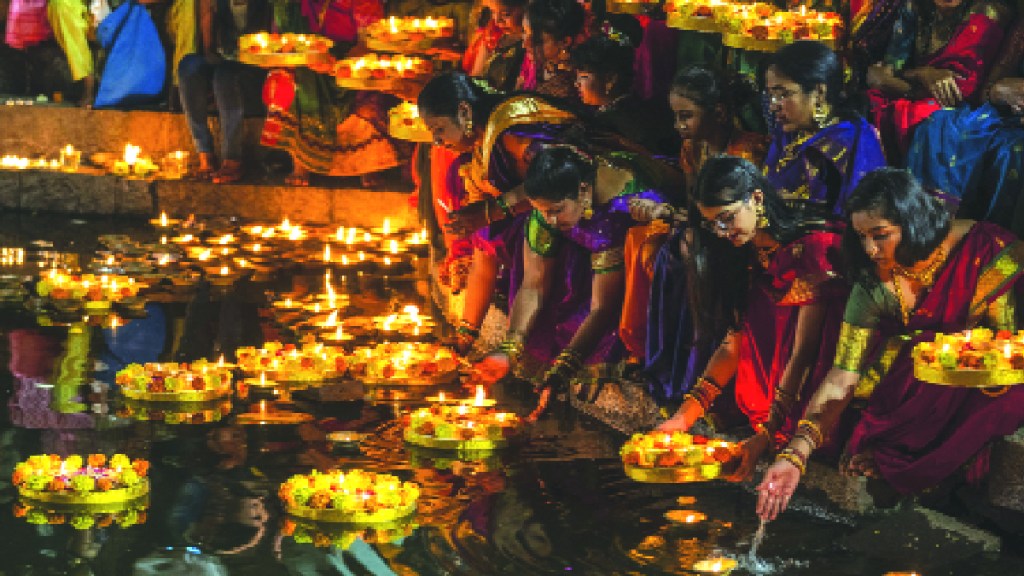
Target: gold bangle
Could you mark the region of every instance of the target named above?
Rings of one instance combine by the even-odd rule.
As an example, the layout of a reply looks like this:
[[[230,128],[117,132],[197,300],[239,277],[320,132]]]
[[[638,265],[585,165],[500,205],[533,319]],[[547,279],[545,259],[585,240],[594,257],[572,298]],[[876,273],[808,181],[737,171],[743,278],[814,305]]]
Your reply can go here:
[[[764,423],[760,422],[753,425],[753,427],[757,435],[764,435],[770,438],[772,437],[772,433]]]
[[[784,450],[777,455],[775,460],[776,462],[783,461],[789,462],[797,468],[801,475],[805,475],[806,471],[806,463],[794,452],[788,452]]]
[[[797,425],[797,433],[804,432],[808,433],[808,440],[812,442],[812,447],[820,446],[824,441],[825,437],[819,425],[812,421],[807,419],[801,419]]]

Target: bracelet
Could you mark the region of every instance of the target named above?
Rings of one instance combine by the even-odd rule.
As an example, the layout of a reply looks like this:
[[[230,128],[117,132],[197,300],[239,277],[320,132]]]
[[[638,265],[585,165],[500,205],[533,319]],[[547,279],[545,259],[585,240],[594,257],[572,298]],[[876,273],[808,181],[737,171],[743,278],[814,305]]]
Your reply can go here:
[[[803,437],[807,441],[813,449],[819,446],[824,442],[825,438],[819,425],[812,421],[807,419],[801,419],[798,423],[795,435]]]
[[[765,423],[758,422],[752,426],[757,435],[764,435],[770,438],[773,436],[772,432],[768,428]]]
[[[702,376],[697,381],[693,387],[687,395],[692,398],[702,406],[704,413],[708,411],[716,398],[722,391],[721,387],[711,378]]]
[[[508,204],[503,195],[499,195],[495,197],[496,203],[499,209],[504,213],[506,218],[511,218],[515,215],[513,211]]]
[[[516,362],[522,354],[524,347],[524,343],[520,335],[512,333],[496,347],[496,351],[504,354],[508,356],[512,363]]]
[[[787,391],[780,386],[776,386],[774,389],[774,395],[776,400],[788,411],[798,399],[798,394]]]
[[[480,334],[480,331],[471,327],[468,323],[464,323],[457,327],[456,332],[457,334],[470,337],[474,339],[479,338]]]
[[[576,374],[582,367],[582,358],[578,352],[569,348],[565,348],[558,356],[549,370],[545,378],[549,375],[554,375],[561,376],[567,379]]]
[[[797,468],[801,475],[805,475],[806,471],[806,461],[798,454],[800,453],[788,448],[776,455],[775,462],[784,461],[789,462]]]
[[[489,198],[484,200],[484,205],[485,219],[488,224],[492,223],[492,221],[489,214],[490,200]]]

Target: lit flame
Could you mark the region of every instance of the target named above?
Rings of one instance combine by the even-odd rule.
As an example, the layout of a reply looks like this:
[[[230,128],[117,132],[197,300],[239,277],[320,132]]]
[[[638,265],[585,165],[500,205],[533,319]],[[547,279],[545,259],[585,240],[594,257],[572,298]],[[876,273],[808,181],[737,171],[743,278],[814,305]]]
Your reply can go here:
[[[339,242],[343,242],[345,238],[345,229],[343,226],[339,226],[336,232],[336,238]]]
[[[393,239],[391,239],[389,245],[390,243],[390,249],[389,249],[392,254],[398,254],[399,249],[398,246],[398,241]]]
[[[445,394],[442,390],[442,392],[439,392],[438,399],[439,402],[444,402],[445,400]]]
[[[163,227],[167,227],[168,225],[168,220],[166,212],[162,211],[160,217],[160,226]]]
[[[124,161],[130,166],[134,166],[138,161],[138,157],[141,150],[139,146],[134,146],[130,144],[126,144],[124,152]]]
[[[476,393],[474,402],[474,406],[480,407],[484,405],[485,397],[485,393],[484,386],[478,384],[476,387]]]
[[[325,327],[333,327],[337,325],[338,310],[334,310],[327,318],[325,322]]]
[[[331,260],[331,252],[329,243],[324,245],[323,258],[324,262],[330,262]]]
[[[382,234],[387,236],[390,232],[390,220],[389,218],[385,218],[383,222],[382,229]]]

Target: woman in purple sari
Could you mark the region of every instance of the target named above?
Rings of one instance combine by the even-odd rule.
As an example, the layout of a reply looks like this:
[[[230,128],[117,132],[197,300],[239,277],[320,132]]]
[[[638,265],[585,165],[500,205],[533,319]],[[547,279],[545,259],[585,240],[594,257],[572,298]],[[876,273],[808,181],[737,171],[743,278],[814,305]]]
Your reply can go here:
[[[615,363],[623,358],[623,348],[616,334],[625,285],[623,253],[627,231],[635,222],[629,213],[629,200],[640,198],[662,201],[627,164],[615,157],[593,157],[572,145],[545,146],[532,161],[524,183],[526,194],[533,209],[528,218],[522,252],[523,276],[520,288],[514,292],[507,339],[477,366],[485,381],[494,381],[506,375],[520,359],[547,367],[539,381],[540,402],[533,418],[544,411],[553,395],[560,400],[585,365],[596,366]]]
[[[877,132],[865,119],[854,113],[844,109],[841,95],[843,88],[843,68],[836,54],[823,44],[815,41],[799,41],[782,48],[772,56],[765,74],[765,91],[776,126],[766,160],[766,176],[783,197],[792,204],[805,206],[821,214],[840,214],[846,198],[865,174],[886,164]]]
[[[898,493],[911,494],[936,485],[975,459],[992,439],[1011,433],[1024,424],[1024,386],[1012,387],[997,395],[982,390],[934,385],[915,379],[911,353],[916,343],[934,339],[936,333],[952,333],[979,326],[1012,330],[1016,328],[1015,302],[1024,285],[1024,243],[997,225],[951,219],[942,202],[926,193],[908,172],[884,168],[865,177],[847,205],[851,220],[843,242],[856,281],[847,306],[834,364],[807,408],[792,441],[777,457],[759,486],[758,514],[769,521],[784,510],[798,483],[810,454],[831,433],[859,387],[870,387],[867,404],[847,444],[844,472],[882,479]]]

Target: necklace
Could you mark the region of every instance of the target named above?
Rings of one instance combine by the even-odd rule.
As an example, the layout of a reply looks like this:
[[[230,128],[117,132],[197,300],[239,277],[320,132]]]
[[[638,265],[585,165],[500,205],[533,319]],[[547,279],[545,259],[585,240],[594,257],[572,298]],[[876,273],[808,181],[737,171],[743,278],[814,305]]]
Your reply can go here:
[[[946,259],[946,252],[941,244],[934,252],[925,268],[919,271],[910,270],[897,264],[893,270],[892,284],[903,322],[905,326],[909,324],[911,312],[900,285],[899,277],[903,277],[909,280],[916,282],[923,288],[930,287],[934,280],[934,276]]]

